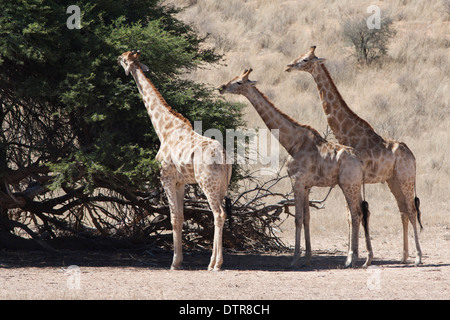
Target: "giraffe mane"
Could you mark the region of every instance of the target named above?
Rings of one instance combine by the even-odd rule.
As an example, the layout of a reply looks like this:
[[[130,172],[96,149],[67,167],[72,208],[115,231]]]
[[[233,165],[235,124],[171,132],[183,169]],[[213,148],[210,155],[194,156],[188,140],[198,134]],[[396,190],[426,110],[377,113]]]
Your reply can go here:
[[[156,94],[158,98],[162,103],[163,105],[169,112],[191,128],[192,128],[192,125],[190,121],[182,115],[173,109],[166,101],[159,91],[148,78],[144,75],[145,79],[147,79],[148,82]],[[139,65],[138,67],[141,71],[143,74],[143,71]]]
[[[309,131],[315,136],[321,140],[325,140],[320,134],[317,130],[310,126],[301,124],[282,111],[273,104],[264,93],[263,93],[255,86],[254,85],[254,89],[269,103],[272,108],[289,121],[293,123],[299,127],[301,127]]]

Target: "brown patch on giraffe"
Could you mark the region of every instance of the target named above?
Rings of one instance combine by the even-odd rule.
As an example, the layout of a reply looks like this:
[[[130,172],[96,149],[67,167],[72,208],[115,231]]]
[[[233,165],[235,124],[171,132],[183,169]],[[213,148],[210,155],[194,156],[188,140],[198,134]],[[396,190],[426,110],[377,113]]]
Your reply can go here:
[[[161,146],[161,153],[163,154],[167,154],[168,150],[168,146],[169,145],[165,144]]]
[[[342,120],[343,119],[338,119],[341,121],[341,128],[343,131],[350,132],[351,128],[352,128],[353,124],[349,119],[345,118]],[[342,113],[338,116],[341,118],[345,117]]]
[[[340,129],[340,123],[333,117],[328,117],[328,119],[327,119],[331,129],[334,132],[338,132]]]
[[[319,74],[317,78],[317,82],[322,84],[326,82],[326,78],[323,74]]]
[[[323,102],[322,103],[323,108],[325,112],[327,115],[331,114],[332,108],[331,109],[331,105],[327,100],[326,102],[324,98],[323,100],[323,94],[321,91],[320,97]]]
[[[327,93],[327,97],[329,101],[334,101],[335,97],[335,96],[332,91],[328,91]]]
[[[174,125],[175,124],[171,121],[168,121],[165,126],[164,129],[167,130],[173,127]]]

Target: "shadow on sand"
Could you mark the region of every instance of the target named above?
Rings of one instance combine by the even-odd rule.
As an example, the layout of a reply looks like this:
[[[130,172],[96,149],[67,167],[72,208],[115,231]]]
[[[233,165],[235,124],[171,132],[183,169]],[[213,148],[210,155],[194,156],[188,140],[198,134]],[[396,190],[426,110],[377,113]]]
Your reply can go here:
[[[0,250],[0,268],[51,267],[57,267],[61,268],[76,265],[80,267],[129,267],[153,270],[169,270],[172,258],[172,251],[158,248],[148,249],[90,250],[60,250],[56,252],[21,250]],[[223,270],[243,271],[248,270],[273,271],[302,272],[339,269],[343,269],[346,256],[344,252],[313,251],[313,255],[310,266],[303,266],[292,269],[291,265],[293,252],[264,254],[224,252]],[[210,256],[210,251],[184,251],[183,270],[206,270]],[[399,261],[392,260],[374,259],[372,265],[393,268],[413,267],[413,264],[402,265]],[[364,259],[360,258],[356,268],[362,267]],[[436,265],[424,265],[420,267],[436,267]]]

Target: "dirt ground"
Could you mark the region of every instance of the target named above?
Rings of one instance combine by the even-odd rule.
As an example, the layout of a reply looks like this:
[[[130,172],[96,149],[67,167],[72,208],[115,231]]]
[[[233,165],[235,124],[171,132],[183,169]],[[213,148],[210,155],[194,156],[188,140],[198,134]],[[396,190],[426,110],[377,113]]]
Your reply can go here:
[[[375,255],[372,268],[344,269],[345,251],[334,248],[330,251],[331,246],[321,242],[316,242],[312,265],[294,270],[289,267],[293,253],[273,254],[250,254],[225,252],[222,272],[206,272],[210,252],[184,252],[184,269],[179,271],[169,271],[172,251],[159,249],[149,250],[119,250],[106,252],[61,250],[56,253],[37,251],[12,251],[0,250],[0,299],[109,299],[202,300],[243,299],[247,300],[329,299],[450,299],[450,254],[449,249],[450,233],[446,226],[432,226],[422,233],[423,264],[417,267],[413,266],[414,257],[413,242],[410,240],[411,263],[407,265],[399,264],[401,241],[386,245],[385,242],[373,240]],[[363,263],[365,252],[361,250],[359,266]],[[338,243],[344,239],[333,239]]]

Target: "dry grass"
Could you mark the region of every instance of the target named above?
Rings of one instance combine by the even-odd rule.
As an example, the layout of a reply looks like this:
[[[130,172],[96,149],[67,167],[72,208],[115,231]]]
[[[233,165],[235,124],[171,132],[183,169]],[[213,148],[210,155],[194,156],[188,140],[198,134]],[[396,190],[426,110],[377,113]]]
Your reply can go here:
[[[450,170],[448,154],[450,137],[449,79],[450,69],[450,19],[447,2],[439,0],[402,0],[385,2],[363,1],[305,1],[231,0],[224,1],[206,0],[167,0],[173,5],[186,7],[178,17],[190,24],[202,35],[209,35],[209,45],[225,56],[225,64],[187,74],[186,77],[215,86],[239,74],[244,68],[251,67],[255,69],[250,78],[259,82],[258,87],[281,109],[302,123],[311,125],[322,133],[326,130],[326,122],[312,77],[305,73],[284,74],[283,69],[285,64],[305,51],[312,45],[317,45],[316,55],[327,59],[327,66],[342,95],[352,109],[363,118],[370,122],[381,135],[400,140],[406,143],[415,154],[417,161],[417,191],[422,201],[423,220],[425,224],[440,224],[450,228],[448,201],[450,178]],[[396,35],[389,45],[388,55],[378,65],[367,67],[358,65],[350,54],[351,48],[342,35],[341,24],[343,20],[357,14],[366,14],[366,8],[372,4],[380,5],[382,13],[392,17]],[[372,210],[374,234],[387,230],[400,239],[400,219],[395,201],[385,185],[368,186],[367,196]],[[346,235],[347,225],[343,196],[337,188],[328,201],[327,209],[311,214],[322,216],[313,220],[313,234],[328,234],[333,230]],[[245,98],[227,95],[226,99],[245,102],[249,106],[245,111],[249,127],[266,127]],[[313,197],[318,198],[327,190],[314,189]],[[343,208],[336,213],[334,208]]]

